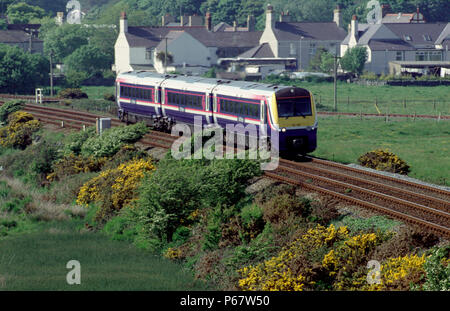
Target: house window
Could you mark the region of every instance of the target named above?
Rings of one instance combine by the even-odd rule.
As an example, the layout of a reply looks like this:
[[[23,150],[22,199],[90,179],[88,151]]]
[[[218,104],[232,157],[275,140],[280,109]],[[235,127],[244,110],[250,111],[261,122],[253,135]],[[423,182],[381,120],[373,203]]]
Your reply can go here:
[[[295,55],[296,53],[296,47],[294,43],[290,43],[290,55]]]
[[[404,52],[402,51],[397,51],[396,54],[396,60],[399,61],[403,61],[404,59]]]
[[[412,41],[412,37],[409,35],[404,35],[404,39],[407,41]]]
[[[434,52],[430,52],[430,61],[441,61],[442,59],[442,52],[438,51],[432,51]]]
[[[418,61],[441,61],[442,59],[442,52],[440,51],[417,51],[415,55],[415,60]]]
[[[418,61],[425,61],[426,53],[421,51],[420,52],[416,52],[415,55],[415,60]]]
[[[146,49],[146,53],[145,58],[147,60],[152,60],[153,56],[154,50],[153,48],[151,49]]]
[[[315,55],[316,51],[316,43],[311,43],[309,47],[309,54],[311,55]]]

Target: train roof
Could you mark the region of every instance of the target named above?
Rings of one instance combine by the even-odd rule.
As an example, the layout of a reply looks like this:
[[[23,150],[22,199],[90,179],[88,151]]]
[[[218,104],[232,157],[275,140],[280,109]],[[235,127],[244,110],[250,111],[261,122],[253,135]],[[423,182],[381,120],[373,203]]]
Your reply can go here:
[[[147,71],[132,71],[123,73],[118,76],[118,81],[140,84],[140,83],[161,84],[166,87],[172,87],[176,85],[183,88],[188,88],[193,90],[206,91],[214,88],[214,92],[234,93],[237,96],[244,96],[249,93],[251,94],[268,96],[274,93],[287,88],[291,89],[295,87],[281,85],[244,81],[240,81],[212,78],[208,78],[196,76],[190,76],[171,74],[163,74]]]

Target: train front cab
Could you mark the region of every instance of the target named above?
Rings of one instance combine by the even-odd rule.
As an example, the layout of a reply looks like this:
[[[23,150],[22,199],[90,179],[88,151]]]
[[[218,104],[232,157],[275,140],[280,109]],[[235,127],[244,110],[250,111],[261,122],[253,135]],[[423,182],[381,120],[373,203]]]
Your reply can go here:
[[[280,151],[284,152],[305,154],[315,151],[317,144],[317,124],[316,111],[313,98],[309,91],[301,88],[292,87],[281,89],[273,95],[272,107],[275,123],[279,125],[280,131],[279,133]]]

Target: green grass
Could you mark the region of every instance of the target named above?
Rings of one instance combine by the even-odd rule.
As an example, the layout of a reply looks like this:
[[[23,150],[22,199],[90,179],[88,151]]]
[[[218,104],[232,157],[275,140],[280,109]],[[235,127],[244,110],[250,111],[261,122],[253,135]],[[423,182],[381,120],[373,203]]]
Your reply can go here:
[[[347,226],[351,232],[367,231],[372,230],[390,231],[401,224],[400,222],[393,220],[383,216],[373,216],[369,218],[356,218],[352,216],[346,216],[339,220],[331,222],[337,227],[342,226]]]
[[[31,234],[23,234],[1,239],[0,244],[0,290],[205,290],[202,285],[194,280],[192,276],[184,272],[181,266],[162,258],[158,255],[138,249],[130,243],[113,241],[103,234],[90,232],[80,229],[81,221],[70,220],[62,222],[40,223],[40,230]],[[81,285],[68,285],[65,278],[70,269],[65,268],[69,260],[79,260],[81,267]]]
[[[450,107],[449,90],[448,86],[423,87],[417,86],[366,86],[343,82],[338,82],[337,86],[338,102],[338,112],[349,112],[378,113],[375,103],[382,114],[390,113],[403,114],[415,114],[442,115],[450,115]],[[320,83],[303,81],[298,80],[286,81],[282,79],[268,80],[264,81],[268,83],[290,84],[305,88],[312,92],[318,105],[318,111],[333,111],[334,107],[334,87],[333,83],[325,82]]]
[[[115,94],[115,87],[114,85],[112,86],[83,86],[81,87],[82,91],[86,93],[87,94],[89,99],[103,99],[104,94]]]
[[[359,118],[319,117],[318,147],[312,155],[344,163],[357,163],[358,157],[369,151],[379,148],[388,149],[407,162],[411,169],[409,176],[434,183],[450,186],[450,138],[450,122],[446,121],[418,120],[403,119],[389,122],[376,118],[368,118],[361,120]]]

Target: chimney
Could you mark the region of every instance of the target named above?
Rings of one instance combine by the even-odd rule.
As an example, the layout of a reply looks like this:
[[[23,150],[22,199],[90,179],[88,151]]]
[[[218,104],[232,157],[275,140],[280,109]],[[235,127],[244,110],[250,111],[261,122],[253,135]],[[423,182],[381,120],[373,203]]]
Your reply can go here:
[[[286,14],[285,12],[281,12],[279,20],[281,22],[290,22],[291,20],[289,12],[290,11],[286,11]]]
[[[351,37],[353,37],[358,43],[358,20],[356,15],[353,15],[351,22]]]
[[[189,24],[188,24],[190,27],[195,26],[202,26],[203,23],[202,18],[201,16],[193,15],[194,16],[189,16]]]
[[[385,17],[388,12],[389,14],[390,8],[389,4],[383,4],[382,6],[381,4],[382,16],[383,17]]]
[[[237,30],[237,23],[235,20],[233,23],[233,31],[236,32]]]
[[[208,10],[206,13],[205,20],[205,25],[207,30],[210,31],[212,30],[212,23],[211,14]]]
[[[174,17],[169,14],[167,14],[162,16],[162,26],[165,26],[170,23],[175,21]]]
[[[125,11],[123,11],[121,12],[120,21],[120,32],[123,33],[127,33],[128,31],[128,25],[127,16]]]
[[[253,15],[248,15],[247,20],[247,28],[249,32],[251,32],[255,31],[255,19]]]
[[[265,24],[266,29],[269,28],[273,29],[275,24],[275,21],[273,17],[273,6],[269,4],[267,5],[266,16],[266,26]]]
[[[343,24],[343,19],[340,6],[339,5],[335,8],[334,12],[334,16],[333,21],[336,23],[337,27],[341,27]]]

